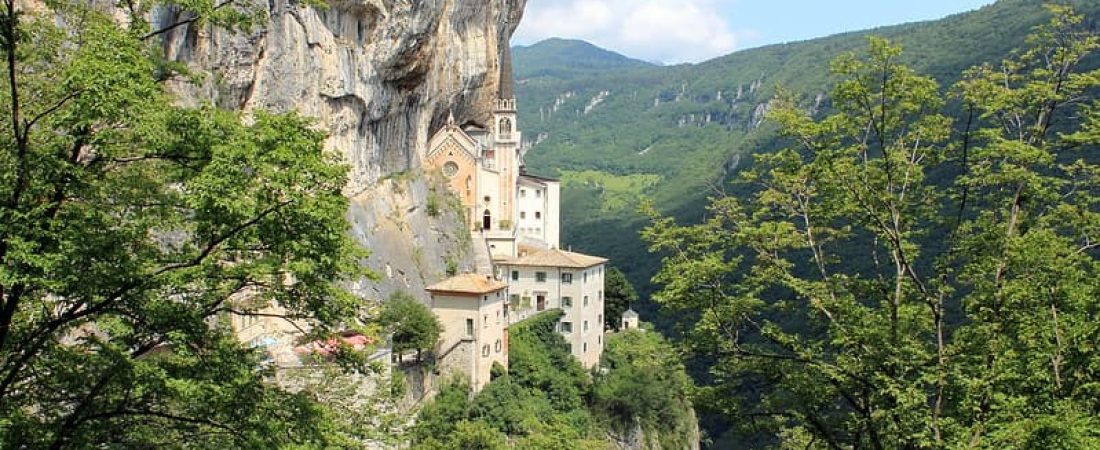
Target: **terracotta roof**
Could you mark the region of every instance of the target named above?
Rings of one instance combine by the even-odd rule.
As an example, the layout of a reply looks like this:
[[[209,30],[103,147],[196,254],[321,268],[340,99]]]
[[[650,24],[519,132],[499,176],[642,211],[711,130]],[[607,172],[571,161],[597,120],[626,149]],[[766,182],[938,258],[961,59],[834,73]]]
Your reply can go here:
[[[555,267],[578,268],[586,268],[605,263],[608,261],[606,258],[598,257],[557,249],[548,249],[539,251],[517,258],[506,261],[503,264],[519,266]]]
[[[490,278],[484,275],[466,273],[449,278],[427,287],[426,290],[433,292],[444,292],[478,294],[482,294],[494,292],[508,287],[505,283]]]

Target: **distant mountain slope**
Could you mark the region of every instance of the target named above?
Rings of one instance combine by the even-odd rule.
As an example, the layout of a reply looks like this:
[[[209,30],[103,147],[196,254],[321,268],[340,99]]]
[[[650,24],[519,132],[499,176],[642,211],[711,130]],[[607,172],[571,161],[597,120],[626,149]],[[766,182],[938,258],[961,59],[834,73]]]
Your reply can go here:
[[[1040,0],[1003,0],[980,9],[934,21],[900,25],[742,51],[700,64],[660,67],[635,61],[631,64],[596,64],[598,52],[589,45],[553,43],[515,51],[521,119],[526,135],[536,143],[526,162],[535,171],[563,178],[563,225],[565,244],[586,252],[608,256],[646,293],[649,276],[659,262],[648,255],[636,232],[643,223],[635,210],[642,197],[652,198],[659,209],[691,221],[702,216],[706,196],[728,186],[726,181],[757,152],[776,148],[775,131],[762,119],[778,86],[802,96],[805,107],[823,111],[829,107],[828,92],[833,81],[828,63],[840,53],[865,51],[869,34],[885,37],[903,46],[905,62],[921,72],[935,77],[947,89],[964,69],[977,64],[998,61],[1023,44],[1026,34],[1047,16]],[[1100,0],[1069,1],[1094,21],[1100,18]]]
[[[513,63],[516,70],[515,75],[517,79],[522,80],[540,77],[563,78],[573,78],[581,74],[601,74],[609,71],[653,67],[650,63],[630,58],[596,46],[584,41],[552,38],[530,46],[518,46],[513,48]]]

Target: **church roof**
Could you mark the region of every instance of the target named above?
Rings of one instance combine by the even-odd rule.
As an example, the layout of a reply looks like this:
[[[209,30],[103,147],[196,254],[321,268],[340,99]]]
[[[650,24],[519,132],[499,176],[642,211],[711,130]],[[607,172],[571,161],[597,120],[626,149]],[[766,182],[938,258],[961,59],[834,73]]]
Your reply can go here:
[[[513,73],[512,66],[512,58],[509,44],[506,40],[503,45],[501,60],[500,86],[498,92],[498,98],[502,100],[511,100],[515,98]]]
[[[633,309],[629,309],[622,313],[622,317],[625,318],[638,318],[639,316],[637,312],[636,313]]]
[[[486,132],[487,128],[483,125],[473,120],[469,120],[462,124],[461,129],[466,132]]]
[[[605,263],[609,260],[605,258],[599,257],[561,250],[562,249],[550,249],[539,251],[523,256],[505,261],[504,264],[515,266],[554,267],[569,268],[586,268]]]
[[[538,183],[544,183],[551,182],[556,183],[560,182],[560,180],[553,178],[534,175],[526,173],[522,173],[519,177],[521,180],[526,179]]]
[[[525,178],[529,180],[537,183],[554,182],[560,182],[560,180],[553,178],[547,177],[531,174],[527,172],[525,166],[520,165],[520,175],[519,177],[521,180]]]
[[[430,292],[440,292],[470,294],[485,294],[498,291],[507,287],[505,283],[493,279],[487,276],[469,273],[466,273],[449,278],[427,287],[426,290]]]

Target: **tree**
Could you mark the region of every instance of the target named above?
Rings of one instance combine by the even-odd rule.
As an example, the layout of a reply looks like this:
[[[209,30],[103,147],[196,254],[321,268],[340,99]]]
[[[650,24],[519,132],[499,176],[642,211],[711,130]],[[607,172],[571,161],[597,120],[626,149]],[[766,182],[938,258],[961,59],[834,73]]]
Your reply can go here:
[[[632,329],[608,336],[601,366],[607,370],[597,375],[591,399],[595,409],[607,416],[620,431],[632,432],[634,427],[639,425],[648,433],[657,437],[662,443],[662,448],[685,448],[691,446],[687,440],[695,426],[691,403],[688,398],[692,384],[676,349],[659,334],[651,330]]]
[[[900,48],[872,38],[868,57],[841,56],[832,66],[840,81],[832,93],[834,112],[816,121],[793,99],[782,96],[769,116],[790,140],[790,148],[762,156],[744,179],[758,188],[749,199],[719,198],[711,202],[709,219],[696,226],[680,226],[651,212],[654,223],[643,232],[652,249],[663,254],[663,267],[654,280],[664,286],[654,299],[690,320],[689,348],[715,359],[713,396],[706,399],[752,431],[769,431],[787,448],[1068,448],[1100,446],[1096,419],[1100,406],[1092,389],[1100,380],[1095,347],[1079,344],[1100,333],[1094,302],[1100,290],[1096,245],[1100,223],[1099,169],[1093,156],[1072,154],[1074,148],[1094,148],[1100,135],[1091,94],[1100,82],[1100,71],[1078,72],[1081,62],[1098,48],[1097,39],[1071,10],[1054,7],[1051,21],[1028,39],[1028,48],[1000,65],[973,68],[955,90],[964,115],[955,132],[938,84],[897,63]]]
[[[108,12],[70,2],[49,2],[49,9],[20,8],[15,0],[5,0],[0,20],[3,84],[0,95],[0,121],[6,125],[0,137],[0,441],[5,448],[150,447],[270,448],[285,445],[340,445],[326,411],[304,394],[289,394],[267,384],[256,352],[241,345],[228,323],[228,314],[253,315],[271,303],[285,308],[287,320],[309,321],[317,335],[327,335],[342,323],[355,323],[359,302],[338,284],[364,275],[356,260],[364,255],[349,237],[343,194],[347,169],[322,151],[323,135],[302,117],[256,112],[246,126],[239,115],[206,107],[175,107],[159,82],[180,75],[160,57],[156,31],[144,19],[148,8],[162,3],[131,5],[128,20],[116,21]],[[201,1],[187,2],[184,22],[247,26],[252,11]]]
[[[418,362],[421,357],[421,350],[433,348],[439,340],[442,327],[438,319],[432,311],[409,294],[402,292],[396,292],[384,305],[376,321],[388,328],[387,332],[392,333],[393,348],[399,359],[406,350],[416,350]]]
[[[630,308],[633,303],[637,301],[638,295],[634,287],[619,268],[611,267],[606,271],[605,286],[605,301],[604,305],[605,327],[618,330],[621,326],[621,317],[623,313]]]

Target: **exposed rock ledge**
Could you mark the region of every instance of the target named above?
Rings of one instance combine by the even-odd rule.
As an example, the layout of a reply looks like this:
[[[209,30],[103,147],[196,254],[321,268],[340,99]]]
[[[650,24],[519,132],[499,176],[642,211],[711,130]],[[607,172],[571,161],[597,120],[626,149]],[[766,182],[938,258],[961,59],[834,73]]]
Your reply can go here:
[[[463,230],[455,217],[426,218],[427,188],[423,181],[401,177],[408,186],[394,190],[387,177],[404,172],[417,173],[429,134],[443,123],[450,111],[463,120],[484,120],[489,116],[500,81],[500,55],[521,17],[526,0],[331,0],[325,10],[282,0],[272,0],[257,7],[268,10],[266,23],[248,35],[205,27],[180,26],[163,35],[163,45],[168,59],[186,63],[194,72],[204,75],[198,85],[182,80],[170,85],[185,105],[211,101],[222,107],[243,110],[296,111],[314,118],[330,134],[326,147],[344,156],[351,169],[347,193],[354,201],[349,216],[362,243],[374,252],[368,264],[383,276],[382,282],[358,286],[362,294],[378,299],[400,288],[422,297],[424,281],[432,282],[444,269],[444,258],[457,258],[460,269],[472,264],[461,240],[428,238],[439,235],[457,237]],[[155,13],[153,27],[170,25],[181,19],[179,12],[165,10]],[[395,228],[385,216],[400,209],[402,217],[390,218],[410,225]]]

